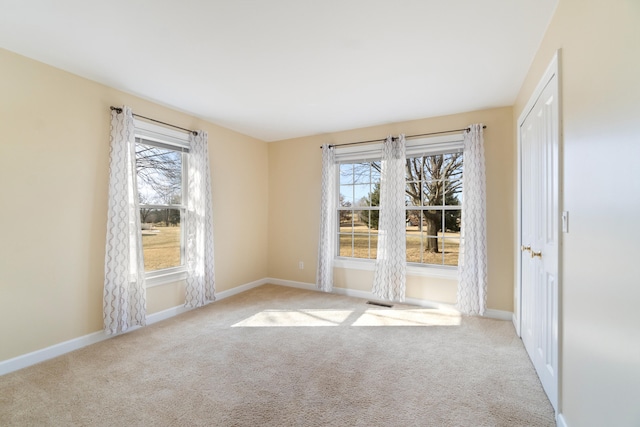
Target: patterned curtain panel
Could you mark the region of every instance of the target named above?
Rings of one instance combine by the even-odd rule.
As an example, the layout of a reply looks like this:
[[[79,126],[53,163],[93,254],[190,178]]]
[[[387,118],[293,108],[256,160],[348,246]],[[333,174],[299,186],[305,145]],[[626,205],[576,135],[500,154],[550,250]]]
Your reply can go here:
[[[487,279],[486,195],[485,160],[484,153],[483,124],[475,124],[470,126],[470,131],[464,134],[464,170],[460,249],[458,275],[459,280],[457,302],[458,308],[463,314],[472,315],[483,315],[486,307]]]
[[[377,255],[372,292],[376,296],[386,300],[402,302],[405,298],[406,280],[406,248],[405,175],[406,150],[404,134],[395,139],[390,136],[384,141],[381,165],[380,194],[380,208]]]
[[[212,197],[208,149],[208,134],[203,131],[198,131],[196,135],[190,134],[190,148],[188,162],[188,186],[187,199],[186,238],[186,259],[188,275],[186,281],[186,297],[185,306],[191,308],[199,307],[215,300],[215,288]]]
[[[333,147],[324,144],[322,150],[321,203],[318,253],[318,264],[316,282],[317,289],[327,292],[331,292],[333,287],[333,260],[335,256],[336,248],[336,235],[337,231],[336,224],[337,209],[336,172],[335,152]]]
[[[146,296],[145,277],[142,247],[140,213],[137,189],[134,127],[132,111],[129,107],[123,106],[121,114],[112,109],[111,116],[109,191],[107,225],[103,311],[104,329],[107,334],[114,334],[122,332],[136,325],[143,326],[146,322]]]

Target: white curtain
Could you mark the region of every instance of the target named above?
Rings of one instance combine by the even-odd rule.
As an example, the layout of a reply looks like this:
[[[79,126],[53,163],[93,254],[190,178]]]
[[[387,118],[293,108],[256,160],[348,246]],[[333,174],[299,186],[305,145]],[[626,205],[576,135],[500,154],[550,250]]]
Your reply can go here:
[[[187,196],[187,217],[185,222],[187,278],[186,283],[186,297],[185,306],[192,308],[199,307],[215,300],[214,250],[213,241],[213,221],[211,184],[208,149],[208,134],[203,131],[198,131],[196,135],[190,134],[190,146],[188,159]]]
[[[377,255],[372,292],[375,296],[387,300],[403,302],[405,297],[406,279],[406,250],[405,173],[406,151],[404,134],[397,138],[389,137],[384,141],[381,165],[380,194],[380,208]]]
[[[111,111],[109,193],[108,204],[103,309],[104,329],[107,334],[114,334],[122,332],[136,325],[143,326],[146,322],[146,294],[144,264],[142,249],[140,214],[137,188],[134,125],[132,111],[124,105],[120,114],[115,110]]]
[[[486,307],[487,279],[486,193],[485,162],[484,151],[483,124],[475,124],[470,126],[469,131],[464,133],[464,168],[461,234],[458,274],[459,280],[457,302],[458,308],[463,314],[474,315],[483,315]]]
[[[335,159],[335,152],[333,147],[325,144],[322,148],[321,202],[318,254],[318,263],[316,281],[317,288],[326,292],[331,292],[333,287],[333,260],[335,256],[336,248],[336,235],[337,231],[336,224],[337,209],[336,174],[337,167]]]

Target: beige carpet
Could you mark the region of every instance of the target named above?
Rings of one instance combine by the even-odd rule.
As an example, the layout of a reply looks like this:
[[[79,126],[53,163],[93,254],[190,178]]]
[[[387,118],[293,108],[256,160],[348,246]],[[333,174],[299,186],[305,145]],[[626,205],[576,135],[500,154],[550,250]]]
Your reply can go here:
[[[0,377],[0,426],[11,426],[326,426],[555,426],[553,412],[511,322],[463,317],[401,304],[389,309],[369,305],[359,299],[270,285],[265,285],[194,311],[91,346],[38,365]]]

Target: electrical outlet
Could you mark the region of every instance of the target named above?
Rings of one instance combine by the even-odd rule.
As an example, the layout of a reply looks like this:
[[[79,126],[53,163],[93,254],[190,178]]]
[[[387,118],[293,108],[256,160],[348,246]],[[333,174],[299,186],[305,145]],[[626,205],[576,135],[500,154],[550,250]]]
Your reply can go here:
[[[303,261],[299,261],[299,269],[302,269],[300,270],[304,269],[304,263]]]

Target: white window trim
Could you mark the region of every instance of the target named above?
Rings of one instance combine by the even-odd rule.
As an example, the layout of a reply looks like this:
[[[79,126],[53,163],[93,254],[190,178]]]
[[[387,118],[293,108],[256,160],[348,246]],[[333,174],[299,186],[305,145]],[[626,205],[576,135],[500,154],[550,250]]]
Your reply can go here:
[[[462,152],[464,145],[464,137],[462,133],[411,139],[406,142],[406,157],[412,157],[426,155],[444,154],[458,152]],[[336,147],[335,157],[338,164],[352,162],[381,160],[383,143],[376,143],[358,146]],[[433,264],[407,263],[407,275],[412,276],[453,279],[457,279],[458,267]],[[369,271],[375,271],[375,260],[371,259],[344,257],[336,256],[333,261],[334,268],[342,268]],[[336,179],[339,179],[339,172],[336,172]],[[340,245],[338,238],[335,245]],[[336,248],[336,253],[339,253],[339,248]]]
[[[170,128],[138,119],[134,117],[135,136],[145,139],[179,147],[189,150],[189,136],[188,132]]]
[[[134,118],[135,131],[134,132],[136,138],[159,143],[159,145],[163,145],[184,153],[188,153],[189,149],[189,133],[169,128]],[[145,282],[147,288],[161,285],[183,280],[187,278],[187,272],[185,254],[185,246],[184,235],[181,231],[181,256],[185,261],[182,266],[150,271],[145,273]],[[186,184],[183,178],[183,204],[174,206],[175,209],[184,209],[186,214],[186,206],[184,202],[187,195],[186,190]],[[188,159],[183,156],[183,177],[187,176]]]
[[[429,264],[407,263],[407,268],[406,272],[408,276],[452,279],[457,279],[458,270],[456,266],[444,266]],[[340,268],[356,270],[369,271],[373,272],[375,269],[375,260],[373,259],[356,258],[336,257],[333,264],[334,268]]]
[[[454,133],[456,134],[419,138],[407,140],[406,145],[406,157],[424,155],[441,154],[462,151],[464,138],[462,133]],[[354,161],[368,161],[381,160],[383,143],[376,143],[352,146],[340,147],[336,147],[335,158],[337,163],[346,163]]]
[[[171,283],[178,281],[185,280],[187,277],[187,273],[186,266],[182,266],[159,270],[152,271],[145,273],[145,282],[147,288],[166,284]]]

